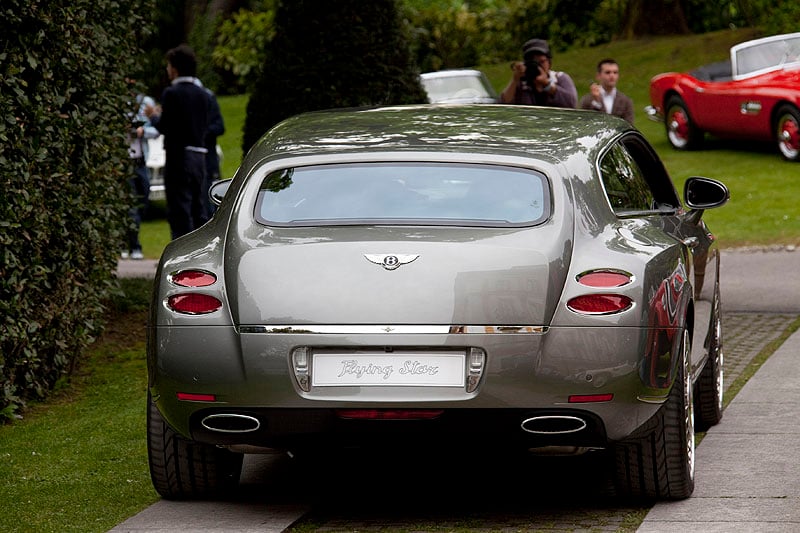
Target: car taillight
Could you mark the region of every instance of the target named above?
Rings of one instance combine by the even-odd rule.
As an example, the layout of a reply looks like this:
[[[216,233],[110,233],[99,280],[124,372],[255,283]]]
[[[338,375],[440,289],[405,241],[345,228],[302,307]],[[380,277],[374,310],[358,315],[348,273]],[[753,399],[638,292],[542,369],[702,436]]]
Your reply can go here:
[[[200,287],[209,286],[215,283],[218,278],[212,273],[200,270],[185,270],[172,274],[170,280],[173,284],[184,287]]]
[[[613,400],[613,393],[606,393],[604,394],[580,395],[571,395],[567,398],[569,403],[585,403],[608,402]]]
[[[627,296],[615,294],[589,294],[580,296],[570,299],[567,303],[567,307],[571,310],[578,313],[596,315],[617,313],[631,308],[633,304],[632,300]]]
[[[222,302],[216,298],[207,294],[191,293],[185,293],[183,294],[177,294],[169,297],[167,301],[167,306],[178,313],[194,315],[212,313],[222,307]]]
[[[182,401],[205,402],[216,402],[216,396],[213,394],[193,393],[177,392],[176,395],[178,400]]]
[[[577,280],[581,285],[598,288],[601,287],[607,288],[624,286],[631,282],[634,277],[630,274],[622,271],[612,270],[596,270],[583,273],[577,276]]]

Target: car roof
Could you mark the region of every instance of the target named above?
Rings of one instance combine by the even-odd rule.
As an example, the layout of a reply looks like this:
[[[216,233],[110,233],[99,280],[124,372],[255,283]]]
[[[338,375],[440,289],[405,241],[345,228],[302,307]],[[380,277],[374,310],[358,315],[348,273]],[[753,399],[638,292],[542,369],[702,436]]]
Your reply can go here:
[[[265,159],[288,158],[312,155],[354,153],[411,151],[437,153],[465,153],[532,157],[554,161],[562,161],[579,152],[587,154],[600,150],[616,137],[633,129],[625,120],[603,113],[570,109],[514,105],[475,104],[467,105],[429,104],[318,111],[296,115],[275,126],[258,141],[246,156],[243,166],[248,168]]]

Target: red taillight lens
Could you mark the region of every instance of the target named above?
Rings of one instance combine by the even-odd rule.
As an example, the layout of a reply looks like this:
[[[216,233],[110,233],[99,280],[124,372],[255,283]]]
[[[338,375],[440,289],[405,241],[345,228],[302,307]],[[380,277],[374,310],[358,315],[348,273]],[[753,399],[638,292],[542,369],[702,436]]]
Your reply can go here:
[[[215,275],[206,271],[196,270],[185,270],[177,273],[171,276],[171,280],[174,284],[185,287],[200,287],[209,286],[215,283],[217,279]]]
[[[213,402],[215,402],[216,398],[214,394],[205,394],[191,393],[177,392],[177,399],[183,401]]]
[[[568,401],[570,403],[584,403],[603,402],[607,402],[613,399],[613,393],[608,393],[606,394],[580,395],[573,395],[569,396]]]
[[[195,315],[200,314],[207,314],[216,311],[222,307],[222,302],[216,298],[210,295],[194,293],[182,294],[174,295],[168,298],[167,303],[169,308],[179,313]]]
[[[336,411],[338,416],[345,419],[393,420],[409,420],[432,419],[439,417],[444,412],[442,410],[418,409],[340,409]]]
[[[577,281],[584,286],[595,287],[604,287],[606,288],[623,286],[631,282],[632,278],[630,274],[618,271],[605,270],[601,271],[593,271],[582,274],[578,276]]]
[[[633,304],[632,300],[627,296],[614,294],[591,294],[579,296],[571,299],[567,303],[567,307],[574,312],[586,314],[611,314],[623,311],[629,309]]]

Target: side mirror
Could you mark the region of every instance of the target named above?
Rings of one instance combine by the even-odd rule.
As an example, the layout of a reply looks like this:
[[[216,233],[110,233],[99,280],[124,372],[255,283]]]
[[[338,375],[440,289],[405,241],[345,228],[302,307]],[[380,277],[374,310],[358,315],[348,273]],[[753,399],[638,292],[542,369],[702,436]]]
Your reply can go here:
[[[684,201],[687,207],[693,209],[702,210],[719,207],[727,203],[730,197],[730,193],[727,187],[722,183],[713,179],[702,177],[689,177],[685,183],[684,188]]]
[[[214,182],[209,189],[209,196],[213,204],[220,206],[228,189],[230,185],[231,180],[219,180]]]

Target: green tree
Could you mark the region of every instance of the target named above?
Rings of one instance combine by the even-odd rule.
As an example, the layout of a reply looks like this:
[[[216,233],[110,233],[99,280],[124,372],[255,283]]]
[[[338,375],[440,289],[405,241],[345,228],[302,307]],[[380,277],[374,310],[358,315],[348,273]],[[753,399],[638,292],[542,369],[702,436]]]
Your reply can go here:
[[[428,101],[411,58],[409,46],[398,11],[396,0],[375,0],[368,2],[360,0],[294,0],[280,4],[275,15],[275,35],[268,48],[262,72],[248,103],[243,138],[243,151],[247,151],[265,131],[282,120],[300,112],[332,108],[389,104],[419,103]]]
[[[268,45],[274,34],[274,8],[270,8],[265,11],[255,12],[244,8],[238,11],[219,25],[214,49],[212,55],[212,60],[215,67],[227,73],[230,85],[227,89],[231,92],[248,92],[258,78]]]

